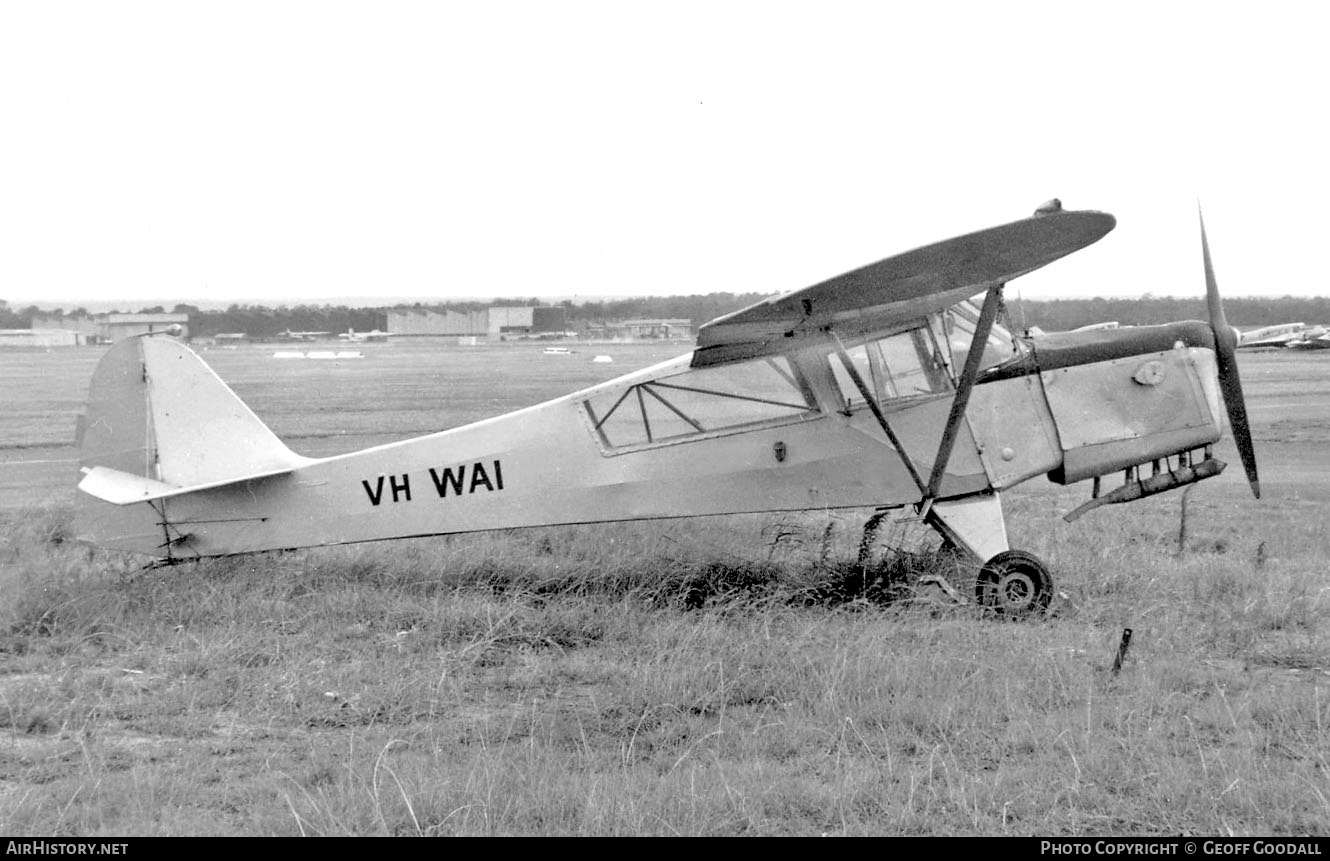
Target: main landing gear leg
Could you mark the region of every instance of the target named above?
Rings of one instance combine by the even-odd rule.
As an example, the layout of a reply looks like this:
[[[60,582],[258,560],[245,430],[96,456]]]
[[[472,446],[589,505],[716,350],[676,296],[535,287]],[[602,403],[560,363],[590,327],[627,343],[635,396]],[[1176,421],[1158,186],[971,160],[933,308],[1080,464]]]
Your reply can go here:
[[[960,499],[936,502],[928,513],[926,522],[940,534],[945,541],[966,551],[982,565],[975,584],[975,597],[978,603],[1000,615],[1017,618],[1040,614],[1049,606],[1053,593],[1053,581],[1046,565],[1037,557],[1025,551],[1011,550],[1008,545],[1000,497],[997,493],[986,493]]]

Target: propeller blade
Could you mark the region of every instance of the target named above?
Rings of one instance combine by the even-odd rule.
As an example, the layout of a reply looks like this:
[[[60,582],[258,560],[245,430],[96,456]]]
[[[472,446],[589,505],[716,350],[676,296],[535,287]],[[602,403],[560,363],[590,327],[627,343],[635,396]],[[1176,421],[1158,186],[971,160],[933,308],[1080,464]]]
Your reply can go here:
[[[1227,322],[1213,269],[1203,217],[1198,204],[1206,284],[1206,294],[1211,326],[1215,340],[1219,383],[1227,410],[1233,435],[1250,485],[1255,497],[1260,499],[1260,488],[1256,460],[1236,358],[1237,333]]]

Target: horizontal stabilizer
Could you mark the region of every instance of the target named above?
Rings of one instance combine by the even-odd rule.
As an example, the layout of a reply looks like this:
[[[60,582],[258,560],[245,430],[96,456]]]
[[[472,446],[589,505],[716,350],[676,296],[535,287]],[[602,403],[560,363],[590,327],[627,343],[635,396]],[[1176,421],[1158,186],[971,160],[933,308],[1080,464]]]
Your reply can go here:
[[[290,451],[196,354],[172,337],[149,335],[121,339],[106,352],[93,373],[86,412],[78,425],[80,479],[73,533],[81,540],[107,547],[171,556],[171,546],[161,544],[167,533],[180,537],[163,501],[209,491],[222,495],[254,489],[257,482],[274,481],[312,461]]]
[[[183,487],[110,468],[97,466],[83,469],[85,476],[78,485],[78,489],[101,500],[117,505],[124,505],[161,499],[229,485],[252,481],[290,473],[292,469],[288,468],[253,474],[231,479]]]

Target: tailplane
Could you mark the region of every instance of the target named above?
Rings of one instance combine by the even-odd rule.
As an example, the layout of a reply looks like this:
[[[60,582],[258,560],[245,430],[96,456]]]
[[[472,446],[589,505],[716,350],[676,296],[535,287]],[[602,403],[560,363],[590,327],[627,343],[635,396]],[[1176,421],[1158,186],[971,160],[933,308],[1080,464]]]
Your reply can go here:
[[[147,521],[160,520],[148,506],[131,506],[205,489],[287,473],[310,461],[288,449],[195,353],[173,338],[159,336],[127,338],[110,349],[98,365],[92,379],[86,413],[80,420],[78,435],[81,499],[78,530],[80,537],[98,544],[140,550],[144,530],[161,536],[161,526],[149,527]],[[104,503],[131,508],[109,508]]]

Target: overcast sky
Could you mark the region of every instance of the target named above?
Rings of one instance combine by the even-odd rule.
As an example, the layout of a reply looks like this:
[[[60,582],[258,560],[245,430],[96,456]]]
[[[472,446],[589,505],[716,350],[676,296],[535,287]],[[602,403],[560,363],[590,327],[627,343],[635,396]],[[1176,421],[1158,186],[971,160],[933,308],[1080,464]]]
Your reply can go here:
[[[5,156],[0,161],[0,297],[14,303],[99,300],[321,302],[346,297],[590,296],[791,290],[921,244],[1026,216],[1045,199],[1116,214],[1119,227],[1098,244],[1011,285],[1025,297],[1203,293],[1196,205],[1203,203],[1221,289],[1228,295],[1326,295],[1328,32],[1316,5],[1167,3],[667,2],[64,2],[17,0],[0,4],[0,98]]]

